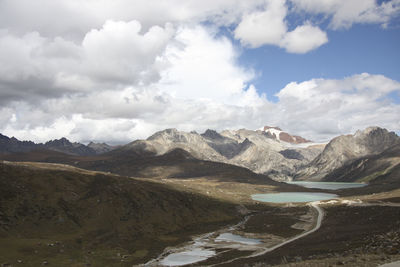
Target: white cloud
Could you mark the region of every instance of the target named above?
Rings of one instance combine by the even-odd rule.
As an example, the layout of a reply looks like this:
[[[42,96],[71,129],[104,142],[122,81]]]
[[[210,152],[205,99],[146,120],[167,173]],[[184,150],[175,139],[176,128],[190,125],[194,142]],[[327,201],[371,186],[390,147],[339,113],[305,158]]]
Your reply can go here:
[[[166,61],[171,65],[161,73],[162,78],[158,87],[172,96],[179,98],[187,98],[191,99],[204,98],[217,100],[223,103],[237,104],[241,101],[248,83],[254,76],[253,71],[244,69],[238,66],[237,62],[239,54],[228,39],[224,37],[215,37],[215,33],[206,28],[197,26],[198,27],[185,27],[180,29],[177,34],[175,39],[176,43],[171,43],[167,48],[164,56]]]
[[[278,103],[281,115],[278,120],[283,122],[282,127],[306,136],[313,136],[314,139],[327,139],[339,134],[355,132],[353,131],[373,125],[377,125],[394,130],[400,129],[400,123],[398,119],[394,119],[400,114],[400,105],[390,101],[388,94],[395,91],[400,92],[400,83],[390,79],[381,75],[373,75],[365,73],[348,77],[342,80],[337,80],[315,79],[299,83],[294,82],[290,83],[277,94],[279,101]]]
[[[286,19],[288,12],[288,8],[285,0],[268,1],[264,11],[257,11],[243,16],[242,20],[235,29],[234,34],[235,38],[241,41],[243,45],[253,48],[256,48],[265,45],[275,45],[284,48],[288,52],[302,54],[316,49],[328,41],[327,34],[318,27],[312,26],[310,22],[306,22],[303,26],[298,26],[292,31],[288,31]]]
[[[106,0],[89,1],[73,0],[39,0],[35,1],[25,0],[1,0],[0,5],[0,25],[15,32],[21,33],[33,31],[40,31],[45,37],[65,36],[79,41],[88,31],[94,28],[100,28],[106,20],[123,21],[130,21],[135,20],[140,21],[146,30],[155,25],[162,26],[169,22],[178,24],[187,22],[196,23],[203,21],[211,21],[219,25],[227,25],[236,22],[244,12],[252,11],[264,3],[264,0],[205,0],[201,1],[195,0],[170,0],[166,1],[152,0],[116,0],[112,1]]]
[[[267,44],[278,45],[287,31],[287,27],[285,21],[284,21],[287,14],[287,8],[285,4],[285,0],[277,0],[273,1],[268,1],[264,11],[257,11],[249,14],[245,14],[235,30],[235,38],[240,40],[245,45],[255,48]]]
[[[132,83],[128,86],[119,85],[120,76],[114,84],[109,81],[110,89],[97,81],[97,75],[86,75],[79,69],[77,76],[89,79],[92,83],[87,91],[77,94],[73,93],[56,98],[45,99],[38,104],[32,104],[26,97],[20,101],[9,103],[8,109],[4,111],[8,118],[0,132],[10,135],[15,135],[24,139],[30,135],[37,141],[65,136],[74,140],[91,140],[128,142],[135,138],[146,137],[156,130],[173,127],[188,130],[204,130],[208,128],[222,129],[226,127],[233,128],[238,125],[244,127],[251,119],[255,128],[261,121],[257,116],[257,108],[269,104],[264,96],[260,96],[250,82],[254,75],[253,71],[244,69],[238,66],[238,52],[226,37],[216,37],[216,32],[208,28],[198,26],[196,27],[182,27],[176,33],[173,40],[168,44],[163,53],[151,53],[148,57],[167,63],[159,73],[161,79],[149,84]],[[110,32],[99,30],[95,34],[107,35],[119,35],[114,31]],[[142,39],[144,35],[136,36],[137,30],[131,30],[136,38]],[[101,38],[95,35],[98,45],[102,46]],[[118,56],[111,56],[110,61],[119,59]],[[12,121],[12,112],[16,113],[16,120]],[[97,90],[97,84],[103,85],[103,89]],[[151,46],[146,43],[145,51]],[[141,52],[137,57],[147,53]],[[149,65],[153,64],[151,59]],[[121,35],[126,36],[125,32]]]
[[[155,25],[142,34],[141,25],[138,21],[123,22],[107,21],[101,29],[94,29],[86,34],[81,44],[76,44],[60,37],[52,38],[46,38],[36,32],[28,33],[20,37],[4,31],[0,33],[0,59],[2,63],[0,67],[0,102],[14,100],[36,101],[45,97],[60,97],[67,94],[82,93],[88,93],[92,90],[108,90],[112,88],[117,90],[130,85],[143,85],[152,83],[160,79],[159,72],[164,68],[164,64],[160,58],[169,42],[173,38],[174,30],[170,24],[166,24],[164,28]]]
[[[395,0],[385,1],[380,4],[378,4],[376,0],[350,0],[346,1],[340,0],[290,0],[299,12],[305,11],[309,13],[329,15],[330,21],[330,27],[334,29],[347,28],[351,27],[355,23],[378,23],[385,27],[389,23],[391,19],[399,14],[400,10],[400,0]]]
[[[82,47],[85,53],[84,66],[89,75],[101,80],[127,83],[132,84],[142,83],[146,84],[158,79],[158,74],[157,57],[161,55],[173,34],[172,25],[168,24],[163,28],[156,26],[151,27],[146,33],[141,34],[141,24],[137,21],[124,22],[106,21],[101,30],[92,30],[83,38]]]
[[[175,127],[181,130],[201,132],[208,128],[220,130],[241,128],[256,129],[265,124],[279,125],[283,129],[316,141],[327,140],[338,135],[349,133],[373,125],[385,127],[391,130],[399,131],[400,125],[398,118],[400,111],[400,105],[391,101],[389,94],[400,91],[400,83],[384,76],[364,73],[340,80],[314,79],[298,83],[294,82],[288,84],[277,94],[278,102],[273,103],[258,94],[253,86],[242,93],[243,102],[236,105],[224,103],[218,99],[204,98],[176,97],[155,88],[143,90],[135,88],[127,88],[121,92],[105,91],[100,94],[93,93],[84,97],[77,97],[48,100],[41,106],[30,106],[22,102],[16,106],[0,109],[3,126],[0,130],[3,134],[14,135],[22,139],[31,139],[42,141],[66,136],[72,140],[86,142],[90,140],[126,143],[138,138],[145,138],[158,130]],[[229,98],[230,92],[224,92]]]
[[[293,31],[287,33],[281,41],[280,45],[285,48],[287,52],[303,54],[313,50],[319,47],[328,42],[328,38],[326,32],[322,31],[319,27],[317,27],[307,24],[300,26],[296,27]]]

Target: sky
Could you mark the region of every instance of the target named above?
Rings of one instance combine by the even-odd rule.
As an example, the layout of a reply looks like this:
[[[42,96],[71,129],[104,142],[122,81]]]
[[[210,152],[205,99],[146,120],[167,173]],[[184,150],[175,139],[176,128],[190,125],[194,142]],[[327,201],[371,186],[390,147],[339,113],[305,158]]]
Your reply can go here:
[[[163,0],[0,0],[0,133],[20,139],[41,142],[66,137],[72,141],[86,143],[90,141],[120,144],[147,137],[156,131],[172,127],[184,131],[202,132],[208,129],[257,129],[265,125],[281,127],[285,131],[316,141],[326,141],[338,135],[351,133],[369,126],[380,126],[400,134],[400,0]]]

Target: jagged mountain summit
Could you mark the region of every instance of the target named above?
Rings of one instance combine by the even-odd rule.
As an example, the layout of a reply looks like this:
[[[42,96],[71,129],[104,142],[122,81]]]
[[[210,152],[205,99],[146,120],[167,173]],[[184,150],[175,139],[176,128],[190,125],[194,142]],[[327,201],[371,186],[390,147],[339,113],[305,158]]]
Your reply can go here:
[[[43,144],[41,143],[37,144],[31,141],[20,141],[14,137],[10,138],[1,134],[0,135],[0,154],[16,153],[21,152],[28,152],[41,149],[51,150],[71,155],[86,156],[94,155],[106,153],[116,148],[103,143],[104,144],[97,144],[92,142],[87,146],[83,144],[76,142],[73,143],[64,137],[62,138],[49,141]]]
[[[77,156],[91,156],[103,154],[120,159],[124,158],[136,161],[141,158],[162,156],[177,149],[184,151],[189,156],[200,160],[226,163],[247,168],[254,172],[267,175],[272,178],[279,181],[296,180],[322,180],[329,174],[363,157],[378,154],[400,143],[400,138],[394,133],[378,127],[371,127],[362,131],[358,131],[353,135],[345,135],[334,138],[328,145],[312,143],[304,138],[287,134],[294,138],[286,142],[286,135],[282,135],[281,129],[277,127],[264,127],[265,130],[226,130],[219,132],[209,129],[202,133],[178,131],[177,129],[168,129],[157,132],[144,140],[137,140],[117,148],[104,144],[91,143],[86,146],[79,143],[72,143],[66,138],[50,141],[44,144],[37,144],[27,141],[20,141],[15,138],[9,138],[0,134],[0,153],[7,154],[18,152],[27,152],[39,149],[50,150]],[[349,172],[344,170],[339,173]]]
[[[120,150],[129,151],[136,151],[136,153],[153,153],[161,155],[171,150],[179,148],[185,150],[198,159],[227,163],[247,168],[255,172],[269,175],[277,180],[286,180],[288,175],[294,175],[296,168],[309,162],[317,156],[322,150],[324,146],[312,146],[300,147],[294,144],[277,139],[265,132],[242,129],[238,130],[226,130],[219,133],[210,129],[201,134],[194,132],[185,132],[174,129],[167,129],[154,134],[145,140],[137,140],[125,146],[120,148]]]
[[[292,176],[298,167],[308,163],[316,157],[322,150],[324,146],[312,146],[307,143],[301,143],[297,137],[296,142],[285,142],[281,137],[285,135],[274,136],[267,132],[242,129],[238,130],[226,130],[219,133],[210,129],[201,134],[194,132],[185,132],[174,129],[167,129],[156,133],[144,140],[137,140],[116,149],[106,144],[99,144],[91,143],[86,146],[80,143],[73,143],[65,138],[50,141],[44,144],[36,144],[32,142],[23,142],[5,137],[1,139],[0,153],[27,152],[37,149],[47,149],[71,155],[86,156],[108,153],[126,153],[126,156],[162,155],[176,149],[181,149],[198,159],[231,164],[247,168],[257,173],[266,174],[277,180],[286,180],[288,176]]]
[[[96,154],[95,150],[89,147],[77,142],[72,143],[67,139],[64,136],[63,138],[49,141],[44,144],[44,148],[68,154],[75,155],[87,156]]]
[[[0,134],[0,154],[11,153],[23,152],[27,152],[37,148],[38,145],[33,142],[29,141],[20,141],[14,137],[10,138],[4,135]]]
[[[400,137],[393,132],[377,127],[370,127],[362,131],[358,131],[353,135],[343,135],[335,138],[330,141],[320,155],[319,155],[307,165],[300,169],[296,175],[296,179],[301,180],[321,180],[330,173],[339,168],[345,165],[349,165],[356,160],[363,157],[371,155],[376,155],[390,148],[400,144]]]

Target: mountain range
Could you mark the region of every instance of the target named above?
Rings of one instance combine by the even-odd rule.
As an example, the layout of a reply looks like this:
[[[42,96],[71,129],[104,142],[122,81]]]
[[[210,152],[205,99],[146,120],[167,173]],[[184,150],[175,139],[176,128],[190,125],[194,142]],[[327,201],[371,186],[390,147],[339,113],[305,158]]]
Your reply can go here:
[[[86,156],[100,154],[108,152],[116,148],[104,143],[94,143],[92,142],[87,145],[75,142],[71,142],[64,137],[62,138],[49,141],[43,144],[41,143],[37,144],[31,141],[20,141],[14,137],[10,138],[4,135],[0,134],[0,154],[5,154],[23,152],[29,152],[35,150],[42,149],[46,149],[60,152],[65,153],[71,155],[75,155]]]
[[[202,133],[177,131],[177,129],[168,129],[157,132],[144,140],[136,140],[123,146],[113,147],[106,144],[98,144],[92,143],[85,145],[78,143],[72,143],[65,138],[48,142],[44,144],[37,144],[27,141],[20,141],[15,138],[10,138],[0,135],[0,150],[3,159],[12,159],[24,158],[35,161],[74,163],[79,167],[112,172],[133,176],[150,176],[158,172],[156,167],[165,162],[170,166],[178,164],[180,159],[186,162],[192,161],[192,169],[198,169],[194,161],[216,162],[244,167],[256,173],[265,175],[277,181],[298,180],[332,180],[332,173],[366,157],[378,155],[400,144],[400,138],[393,132],[377,127],[370,127],[364,130],[359,130],[353,135],[344,135],[334,138],[327,144],[316,144],[304,138],[286,133],[278,127],[266,126],[257,131],[243,129],[237,130],[226,130],[219,132],[209,129]],[[169,174],[179,175],[183,168]],[[57,154],[45,152],[49,150],[63,154]],[[10,155],[16,152],[22,152],[17,156]],[[174,168],[169,168],[169,172]]]

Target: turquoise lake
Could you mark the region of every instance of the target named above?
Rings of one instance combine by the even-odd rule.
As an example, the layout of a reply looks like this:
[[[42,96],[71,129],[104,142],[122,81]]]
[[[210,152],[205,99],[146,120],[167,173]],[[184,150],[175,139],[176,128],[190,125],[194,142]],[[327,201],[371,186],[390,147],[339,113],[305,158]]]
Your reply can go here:
[[[355,183],[335,182],[321,182],[301,181],[294,181],[292,182],[287,182],[288,184],[292,184],[302,186],[308,188],[315,188],[322,189],[335,190],[349,188],[354,188],[363,187],[367,185],[368,184],[360,183]]]
[[[259,194],[255,194],[251,195],[251,198],[256,201],[265,202],[279,203],[298,202],[310,202],[322,200],[327,200],[332,199],[337,197],[337,195],[335,194],[326,193],[304,192],[281,192],[281,193]]]

